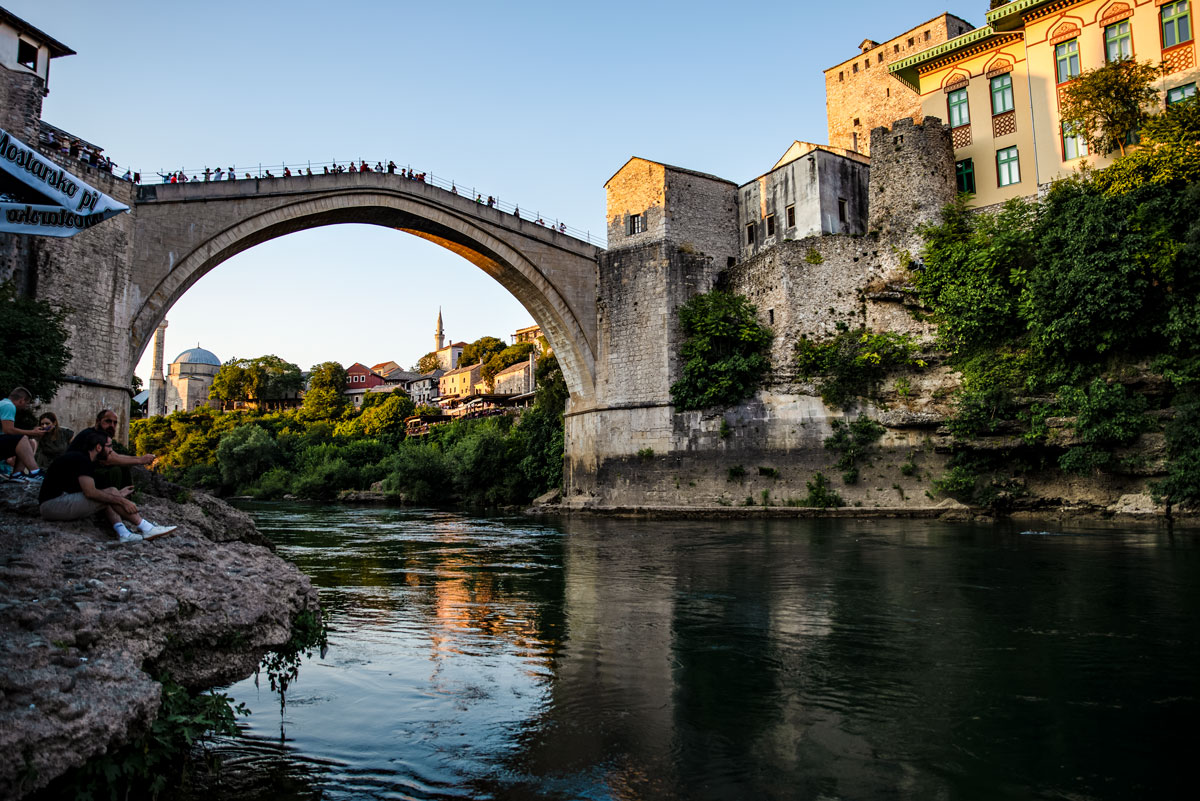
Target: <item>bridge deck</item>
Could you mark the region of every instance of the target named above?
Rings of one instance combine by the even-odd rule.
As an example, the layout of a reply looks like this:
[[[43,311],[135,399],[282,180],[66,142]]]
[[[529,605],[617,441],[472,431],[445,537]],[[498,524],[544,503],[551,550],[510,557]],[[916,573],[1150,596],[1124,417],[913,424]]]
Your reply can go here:
[[[429,202],[479,217],[491,224],[592,259],[605,245],[588,232],[569,227],[564,232],[529,219],[525,211],[518,214],[482,203],[446,188],[396,174],[370,172],[357,173],[323,174],[213,181],[196,181],[172,184],[142,184],[137,187],[136,204],[167,203],[314,195],[355,190],[386,190],[419,197]]]

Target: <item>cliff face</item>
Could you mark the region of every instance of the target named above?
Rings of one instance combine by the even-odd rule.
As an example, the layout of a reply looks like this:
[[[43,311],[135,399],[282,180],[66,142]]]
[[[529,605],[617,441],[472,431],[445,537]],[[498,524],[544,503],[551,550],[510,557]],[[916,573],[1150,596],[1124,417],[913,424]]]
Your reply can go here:
[[[150,542],[119,544],[110,529],[94,522],[46,523],[36,516],[36,490],[0,484],[0,797],[17,798],[41,787],[64,772],[117,747],[145,729],[158,711],[161,687],[150,675],[167,670],[180,685],[206,689],[239,680],[253,672],[266,650],[289,641],[292,619],[302,611],[318,608],[317,594],[304,574],[269,551],[248,516],[211,497],[159,486],[181,502],[145,494],[155,487],[143,480],[138,505],[149,520],[180,526],[174,533]]]

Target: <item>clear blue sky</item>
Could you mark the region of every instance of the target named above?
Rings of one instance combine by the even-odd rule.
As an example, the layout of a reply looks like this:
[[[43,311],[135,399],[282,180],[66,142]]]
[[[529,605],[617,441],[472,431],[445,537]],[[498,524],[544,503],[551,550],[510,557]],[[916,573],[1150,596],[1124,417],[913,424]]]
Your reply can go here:
[[[78,55],[53,60],[43,118],[102,147],[119,165],[143,172],[236,165],[241,172],[263,163],[395,159],[582,229],[604,232],[604,182],[634,154],[742,182],[767,171],[793,140],[827,141],[823,70],[855,55],[863,38],[885,40],[946,10],[982,25],[987,0],[831,3],[763,2],[742,6],[728,2],[365,2],[199,2],[0,0],[6,8],[76,50]],[[320,361],[412,364],[429,349],[439,305],[451,339],[470,341],[487,334],[504,338],[533,319],[505,290],[468,262],[421,239],[383,228],[345,224],[289,235],[235,256],[197,283],[168,314],[167,359],[198,342],[224,359],[274,353],[305,368]],[[148,349],[137,374],[148,376]]]

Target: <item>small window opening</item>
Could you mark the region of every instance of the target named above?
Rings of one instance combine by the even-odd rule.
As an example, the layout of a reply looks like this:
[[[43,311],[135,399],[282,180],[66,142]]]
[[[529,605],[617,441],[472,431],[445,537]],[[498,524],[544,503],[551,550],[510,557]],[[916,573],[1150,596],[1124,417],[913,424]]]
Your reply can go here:
[[[839,82],[843,82],[844,80],[844,71],[839,71],[838,78]]]
[[[19,40],[18,53],[18,63],[36,72],[37,70],[38,52],[38,48],[34,45],[23,40]]]
[[[898,44],[894,44],[894,53],[899,53],[900,49],[900,45],[897,43]]]
[[[628,227],[628,235],[632,235],[644,232],[644,217],[639,214],[634,214],[629,216]]]
[[[853,121],[853,125],[855,126],[859,126],[860,124],[860,118],[854,118]]]
[[[915,41],[913,37],[909,37],[907,41],[908,46],[910,47],[914,46]]]
[[[771,214],[766,217],[766,236],[773,236],[775,233],[775,215]]]
[[[774,309],[768,309],[768,324],[773,326],[774,322]]]
[[[788,228],[795,228],[795,209],[793,204],[786,207],[786,219]]]
[[[931,37],[931,34],[929,30],[925,30],[924,33],[923,37],[925,41],[930,41]]]
[[[856,153],[858,150],[858,132],[852,132],[852,148]]]
[[[746,244],[752,246],[755,242],[755,227],[753,223],[749,223],[746,227]]]
[[[848,220],[848,204],[846,199],[840,198],[838,200],[838,206],[839,222],[845,224]]]
[[[856,74],[859,70],[859,68],[857,62],[852,65],[852,72]]]

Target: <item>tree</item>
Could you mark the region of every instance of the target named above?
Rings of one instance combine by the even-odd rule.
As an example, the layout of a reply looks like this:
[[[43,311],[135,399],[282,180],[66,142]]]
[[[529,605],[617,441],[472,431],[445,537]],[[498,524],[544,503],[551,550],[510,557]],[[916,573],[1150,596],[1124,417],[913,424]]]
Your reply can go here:
[[[300,412],[301,418],[308,421],[319,420],[329,420],[340,416],[345,407],[345,397],[343,393],[348,383],[346,370],[339,363],[330,361],[315,365],[310,372],[309,387],[306,392]]]
[[[767,352],[773,338],[773,333],[758,322],[756,308],[743,296],[719,290],[715,290],[694,297],[678,309],[679,321],[685,339],[681,347],[682,377],[671,386],[672,401],[678,410],[699,409],[738,403],[753,393],[770,368]]]
[[[1084,135],[1091,151],[1105,156],[1117,150],[1124,156],[1126,146],[1149,116],[1149,110],[1159,102],[1159,95],[1153,84],[1162,71],[1149,62],[1122,59],[1082,73],[1070,82],[1063,91],[1060,118],[1065,129]]]
[[[300,367],[274,355],[267,355],[248,360],[235,358],[222,365],[215,377],[209,393],[210,398],[229,402],[240,401],[254,401],[259,403],[287,398],[298,392],[303,383]]]
[[[504,350],[505,346],[501,339],[488,336],[484,336],[465,346],[459,360],[459,365],[473,365],[477,363],[486,362],[491,356]]]
[[[13,388],[24,385],[37,399],[48,400],[53,397],[63,380],[66,367],[72,355],[66,344],[68,333],[64,324],[66,313],[43,301],[17,295],[15,287],[11,282],[0,283],[0,397],[7,397]]]
[[[440,365],[436,352],[429,352],[418,360],[416,367],[417,372],[424,374],[436,370]]]
[[[494,379],[497,373],[513,365],[528,359],[530,353],[536,349],[532,343],[525,342],[510,346],[492,356],[481,369],[481,377],[488,385],[490,389],[494,389]]]

